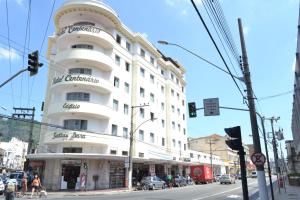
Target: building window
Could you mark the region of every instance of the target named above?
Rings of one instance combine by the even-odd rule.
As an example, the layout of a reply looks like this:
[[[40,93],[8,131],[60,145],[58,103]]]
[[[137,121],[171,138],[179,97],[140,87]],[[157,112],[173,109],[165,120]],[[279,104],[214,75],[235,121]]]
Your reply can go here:
[[[176,143],[175,139],[172,140],[173,145],[174,149],[176,147]]]
[[[186,144],[184,144],[184,150],[186,150]]]
[[[121,59],[120,56],[116,55],[115,56],[115,64],[119,66],[120,66]]]
[[[71,48],[75,48],[86,49],[91,49],[92,51],[93,47],[92,45],[84,44],[74,44],[76,45],[72,45]]]
[[[114,136],[117,136],[118,128],[118,126],[114,124],[112,124],[112,130],[111,134]]]
[[[186,135],[186,129],[184,127],[183,130],[184,135]]]
[[[131,44],[128,42],[126,42],[126,48],[130,53],[131,49]]]
[[[82,22],[77,22],[72,25],[74,25],[78,26],[82,25],[86,25],[95,26],[95,23],[84,21],[80,21]]]
[[[154,133],[150,133],[150,143],[154,143]]]
[[[190,158],[193,158],[194,157],[192,152],[191,154],[190,152]]]
[[[124,85],[124,91],[127,93],[129,93],[129,83],[125,82]]]
[[[172,121],[172,129],[175,129],[175,123],[176,122]]]
[[[140,117],[143,118],[145,117],[145,112],[144,108],[140,108]]]
[[[152,93],[150,93],[150,101],[153,102],[154,102],[155,98],[154,100],[154,94]]]
[[[144,141],[144,131],[143,130],[139,130],[139,140]]]
[[[185,120],[185,114],[183,114],[183,120]]]
[[[128,138],[128,128],[124,127],[123,128],[123,136],[124,138]]]
[[[180,98],[180,96],[178,92],[177,94],[177,100],[181,99]]]
[[[165,138],[162,138],[162,146],[165,146]]]
[[[174,91],[175,90],[171,89],[171,94],[174,98]]]
[[[110,154],[115,155],[117,154],[117,151],[115,150],[110,150]]]
[[[128,115],[129,110],[129,106],[126,104],[124,104],[124,115]]]
[[[186,101],[182,100],[182,106],[185,106],[185,102]]]
[[[164,86],[161,86],[161,93],[164,94],[164,90],[165,90]]]
[[[171,73],[171,80],[174,80],[174,75],[175,74]]]
[[[154,58],[152,57],[150,57],[150,60],[151,64],[155,65],[154,64]]]
[[[182,92],[184,92],[184,87],[182,87]]]
[[[116,37],[116,42],[119,44],[121,44],[121,36],[117,34]]]
[[[181,126],[182,125],[178,124],[178,129],[179,133],[181,130]]]
[[[145,97],[145,92],[144,88],[140,87],[140,97]]]
[[[118,100],[113,99],[113,109],[114,111],[118,111]]]
[[[69,74],[82,74],[91,75],[92,74],[92,70],[88,68],[73,68],[69,69]]]
[[[164,76],[164,71],[165,70],[161,69],[161,75]]]
[[[128,151],[122,151],[122,156],[128,156]]]
[[[175,112],[175,108],[173,104],[171,107],[172,109],[173,114]]]
[[[140,75],[143,77],[145,77],[145,69],[141,67],[140,70]]]
[[[118,77],[114,77],[114,87],[119,88],[119,78]]]
[[[180,150],[181,150],[181,141],[178,141],[178,145]]]
[[[144,153],[139,152],[139,157],[143,158],[144,157]]]
[[[178,107],[177,110],[178,115],[180,115],[180,109]]]
[[[74,119],[70,119],[68,120],[64,120],[64,126],[66,129],[79,130],[87,130],[87,120]]]
[[[74,147],[64,147],[63,149],[63,153],[82,153],[82,148],[76,147],[78,148]]]
[[[161,110],[164,110],[165,109],[165,105],[162,101],[161,106]]]
[[[161,122],[162,123],[162,127],[165,127],[165,120],[163,118]]]
[[[69,101],[89,101],[90,99],[90,95],[89,93],[77,92],[70,92],[72,93],[67,93],[66,96],[66,100]]]
[[[153,85],[154,83],[154,75],[150,74],[150,81]]]
[[[142,49],[140,49],[140,56],[144,58],[145,58],[145,51]]]
[[[176,84],[179,85],[179,80],[180,79],[176,78]]]
[[[125,64],[126,71],[130,72],[128,71],[130,71],[130,65],[127,61]]]

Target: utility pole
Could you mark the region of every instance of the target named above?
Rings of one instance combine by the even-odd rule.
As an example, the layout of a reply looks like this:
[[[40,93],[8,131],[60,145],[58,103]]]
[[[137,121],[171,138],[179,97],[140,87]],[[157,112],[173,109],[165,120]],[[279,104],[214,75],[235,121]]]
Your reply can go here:
[[[13,113],[12,118],[19,118],[23,117],[25,119],[26,117],[30,117],[30,125],[29,136],[28,145],[27,154],[31,154],[31,152],[33,141],[33,135],[34,121],[35,111],[35,107],[31,108],[15,108],[14,106],[15,113]]]
[[[274,118],[276,117],[272,117],[267,119],[268,121],[269,119],[271,123],[272,133],[272,143],[274,155],[275,165],[277,177],[277,181],[279,181],[279,179],[280,171],[281,171],[279,166],[278,163],[278,155],[277,144],[275,136],[274,127],[274,121],[277,122],[280,118],[281,117]],[[278,187],[279,192],[280,194],[280,187]]]
[[[239,30],[242,53],[243,69],[244,76],[247,92],[247,96],[249,111],[251,123],[252,132],[254,149],[255,153],[261,153],[261,148],[257,122],[255,105],[252,87],[250,72],[248,62],[246,47],[244,39],[243,28],[241,19],[239,17],[238,22]],[[268,193],[265,176],[264,168],[263,164],[262,166],[256,166],[258,179],[259,193],[260,199],[263,200],[268,200]]]

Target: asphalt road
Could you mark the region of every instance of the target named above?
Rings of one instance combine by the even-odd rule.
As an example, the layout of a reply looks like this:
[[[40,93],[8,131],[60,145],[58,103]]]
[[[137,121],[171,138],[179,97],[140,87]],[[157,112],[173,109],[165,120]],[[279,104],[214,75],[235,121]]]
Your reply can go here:
[[[242,199],[242,188],[241,181],[239,180],[234,184],[222,185],[218,183],[209,184],[205,185],[195,185],[178,188],[167,189],[163,190],[147,191],[121,192],[116,194],[106,194],[83,196],[78,196],[73,193],[71,193],[62,197],[56,196],[48,196],[48,199],[57,199],[66,200],[70,199],[75,200],[118,200],[122,199],[123,200],[177,200],[175,199],[182,200],[223,200]],[[250,193],[257,189],[257,179],[248,179],[248,188]]]

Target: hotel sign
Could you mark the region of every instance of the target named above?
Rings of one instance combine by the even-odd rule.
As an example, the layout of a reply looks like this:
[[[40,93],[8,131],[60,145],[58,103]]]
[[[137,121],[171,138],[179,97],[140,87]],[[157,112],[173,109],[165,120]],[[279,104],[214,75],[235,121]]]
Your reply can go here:
[[[80,31],[84,31],[94,33],[99,33],[101,30],[101,28],[95,26],[89,25],[70,25],[72,26],[68,26],[61,29],[59,31],[57,34],[57,36],[60,36],[66,33],[70,33]]]
[[[80,105],[79,104],[69,103],[64,103],[63,106],[64,109],[79,109],[80,107]]]
[[[73,82],[77,81],[82,82],[92,83],[96,84],[99,83],[99,79],[96,78],[91,76],[76,75],[72,75],[68,74],[70,75],[64,75],[57,77],[53,78],[52,85],[63,82]]]
[[[61,138],[70,140],[75,139],[85,139],[86,137],[86,135],[81,133],[73,132],[53,132],[53,136],[52,139],[56,139]]]

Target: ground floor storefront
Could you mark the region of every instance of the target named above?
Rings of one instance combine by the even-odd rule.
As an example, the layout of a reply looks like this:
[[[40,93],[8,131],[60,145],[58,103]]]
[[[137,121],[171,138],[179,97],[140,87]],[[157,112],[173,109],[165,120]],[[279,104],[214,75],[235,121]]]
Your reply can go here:
[[[49,190],[93,190],[113,188],[123,188],[127,186],[126,182],[127,178],[127,170],[125,167],[125,158],[114,158],[116,159],[102,158],[95,159],[87,158],[65,157],[61,158],[36,159],[29,159],[29,167],[42,177],[42,185],[46,187]],[[137,160],[133,162],[133,181],[140,181],[145,176],[155,175],[162,178],[170,174],[174,176],[178,174],[185,176],[190,173],[188,164],[177,163],[173,161],[157,162],[153,161],[143,162],[143,160]]]

